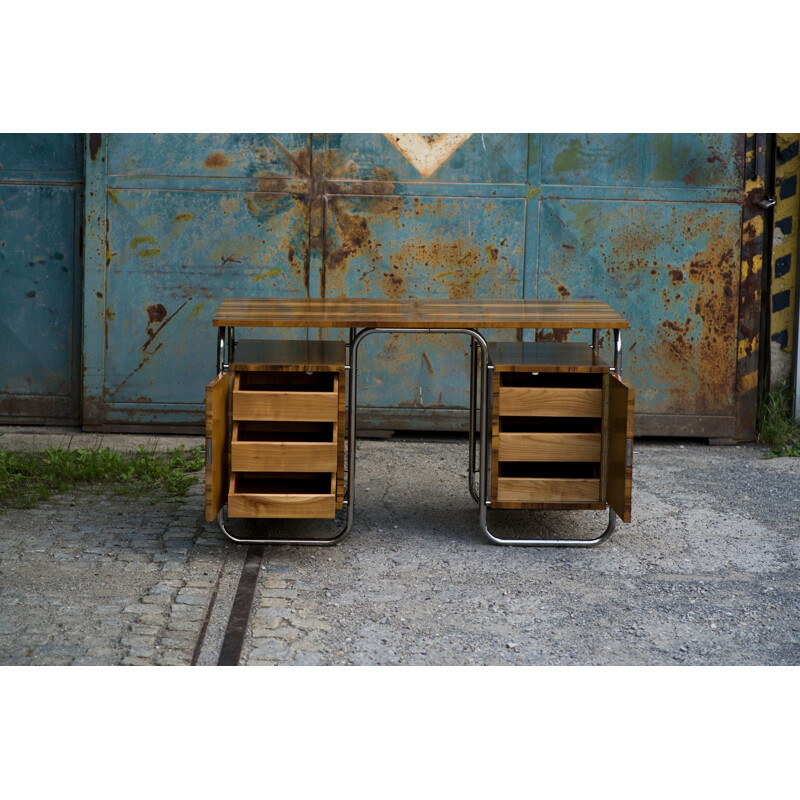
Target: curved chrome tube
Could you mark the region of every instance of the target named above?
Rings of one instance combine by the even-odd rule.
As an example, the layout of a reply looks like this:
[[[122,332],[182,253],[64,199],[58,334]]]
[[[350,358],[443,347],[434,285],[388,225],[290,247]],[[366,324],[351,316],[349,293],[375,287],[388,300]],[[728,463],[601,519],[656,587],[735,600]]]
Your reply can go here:
[[[488,365],[488,344],[482,335],[473,329],[451,328],[367,328],[360,331],[351,342],[350,355],[351,359],[349,382],[350,391],[349,402],[348,459],[348,526],[351,525],[354,512],[355,478],[355,441],[357,398],[357,375],[358,349],[364,338],[375,333],[393,333],[458,334],[470,336],[474,347],[476,343],[481,351],[481,418],[479,442],[479,495],[475,497],[473,482],[474,464],[474,371],[471,374],[470,449],[470,463],[468,474],[470,485],[470,492],[479,504],[482,524],[485,531],[486,504],[480,500],[487,497],[486,472],[485,466],[488,462],[488,448],[486,442],[487,420],[487,388],[486,373]],[[471,367],[474,366],[475,355],[473,351]]]
[[[223,520],[223,514],[226,508],[222,508],[217,516],[217,522],[221,530],[228,539],[238,544],[264,544],[307,545],[328,546],[337,544],[345,538],[350,532],[352,520],[348,513],[348,523],[341,532],[333,537],[325,539],[314,538],[300,539],[287,538],[283,539],[279,538],[266,538],[262,539],[246,538],[239,538],[235,536],[227,529]]]
[[[474,477],[480,470],[475,468],[475,448],[477,376],[477,360],[476,339],[470,338],[470,398],[469,421],[469,459],[467,476],[470,493],[475,502],[480,504],[481,500],[475,489]],[[485,371],[481,370],[481,379],[485,380]]]
[[[609,508],[609,522],[604,532],[598,537],[590,540],[574,539],[526,539],[503,539],[496,537],[488,531],[485,522],[485,516],[482,522],[483,532],[493,543],[501,545],[537,547],[592,547],[600,544],[610,537],[615,529],[617,516],[613,509]]]

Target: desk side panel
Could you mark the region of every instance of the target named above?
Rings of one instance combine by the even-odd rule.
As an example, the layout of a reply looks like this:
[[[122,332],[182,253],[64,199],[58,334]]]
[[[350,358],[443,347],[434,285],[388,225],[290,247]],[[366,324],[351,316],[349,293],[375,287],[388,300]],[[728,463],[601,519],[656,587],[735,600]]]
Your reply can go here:
[[[631,522],[632,486],[632,461],[633,449],[635,389],[614,375],[609,380],[609,416],[608,469],[608,502],[623,522]]]

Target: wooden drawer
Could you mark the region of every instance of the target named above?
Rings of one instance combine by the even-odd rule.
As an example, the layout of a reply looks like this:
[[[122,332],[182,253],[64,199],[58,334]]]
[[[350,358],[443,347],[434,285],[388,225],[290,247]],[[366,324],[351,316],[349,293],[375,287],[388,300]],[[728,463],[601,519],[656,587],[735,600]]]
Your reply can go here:
[[[499,387],[499,414],[505,416],[600,417],[602,413],[602,389],[596,388],[512,387],[503,386]]]
[[[266,473],[237,473],[233,472],[228,495],[228,516],[234,517],[277,518],[334,518],[336,510],[336,474]]]
[[[335,422],[338,414],[338,392],[239,391],[233,390],[233,420],[270,421],[326,421]]]
[[[601,462],[601,444],[602,438],[600,433],[505,433],[501,432],[498,437],[499,448],[498,461],[509,461],[554,462],[552,461]]]
[[[336,423],[319,422],[295,422],[238,420],[233,422],[233,432],[231,442],[231,469],[235,472],[309,472],[336,471],[338,467],[338,448]]]
[[[596,502],[600,500],[600,480],[593,478],[533,478],[513,477],[507,478],[499,477],[497,484],[497,502],[502,503],[581,503]]]
[[[234,441],[231,445],[231,469],[236,472],[242,471],[271,472],[316,472],[325,471],[336,472],[338,459],[337,443],[273,442],[240,442]]]

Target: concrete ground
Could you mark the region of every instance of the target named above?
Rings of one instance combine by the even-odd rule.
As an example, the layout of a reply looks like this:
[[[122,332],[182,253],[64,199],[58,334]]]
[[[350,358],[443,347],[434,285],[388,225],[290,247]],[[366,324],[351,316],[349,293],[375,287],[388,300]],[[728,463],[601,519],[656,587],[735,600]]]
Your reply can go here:
[[[466,438],[416,438],[358,441],[356,526],[348,539],[333,548],[269,547],[264,553],[240,663],[254,665],[797,665],[800,659],[800,459],[766,459],[760,446],[710,447],[702,442],[637,440],[634,453],[633,520],[596,549],[502,548],[485,542],[477,526],[477,508],[466,488]],[[0,519],[0,665],[77,664],[217,664],[247,549],[227,541],[214,523],[204,523],[200,483],[182,501],[154,503],[77,492],[55,497],[33,510],[7,510]],[[605,515],[598,512],[489,512],[489,530],[510,535],[594,536],[605,527]],[[0,447],[41,446],[70,438],[73,447],[97,443],[117,448],[202,444],[201,437],[135,437],[4,428]],[[232,519],[231,528],[244,534],[268,523]]]

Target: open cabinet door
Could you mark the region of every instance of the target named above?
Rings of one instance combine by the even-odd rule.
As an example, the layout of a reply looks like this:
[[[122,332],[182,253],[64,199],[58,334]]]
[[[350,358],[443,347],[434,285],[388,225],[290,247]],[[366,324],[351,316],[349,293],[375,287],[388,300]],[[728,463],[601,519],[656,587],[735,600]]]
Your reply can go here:
[[[220,510],[227,502],[229,473],[228,452],[229,430],[228,431],[229,373],[220,372],[206,387],[206,412],[205,416],[206,438],[205,510],[205,521],[213,521]]]
[[[609,504],[623,522],[629,523],[631,519],[632,467],[634,423],[634,409],[635,389],[614,375],[609,375],[609,404],[608,473],[607,499]]]

